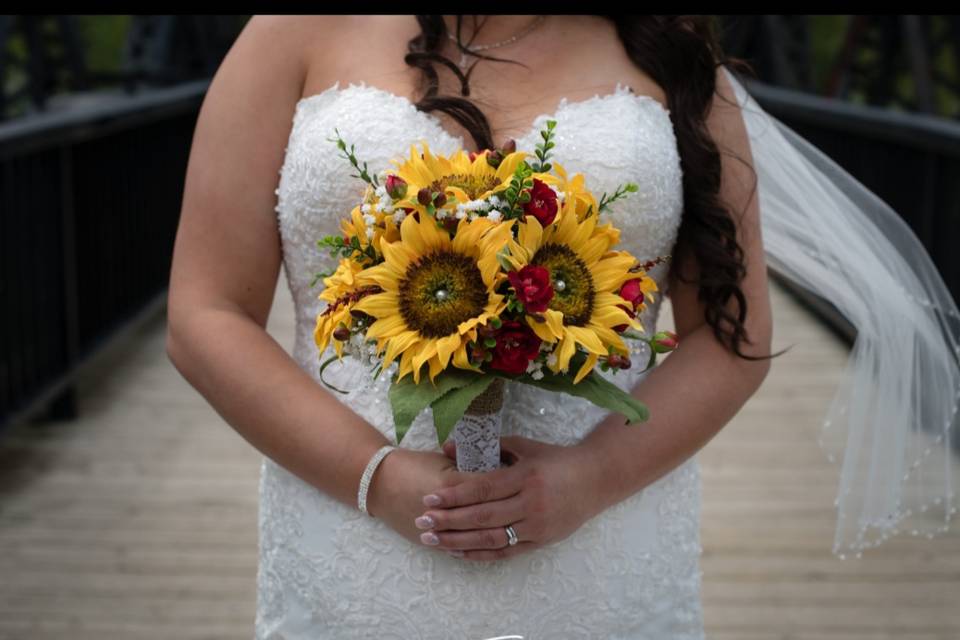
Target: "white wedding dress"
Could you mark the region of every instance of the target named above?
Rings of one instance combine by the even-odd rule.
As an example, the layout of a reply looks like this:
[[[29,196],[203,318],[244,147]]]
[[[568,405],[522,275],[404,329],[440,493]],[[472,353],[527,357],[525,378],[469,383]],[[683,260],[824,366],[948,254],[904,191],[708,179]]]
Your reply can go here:
[[[431,639],[478,640],[516,634],[527,640],[582,638],[613,640],[678,640],[703,638],[699,531],[700,468],[694,456],[663,478],[589,521],[564,541],[509,559],[484,563],[464,561],[430,547],[411,543],[381,522],[327,496],[267,458],[263,459],[260,492],[260,546],[256,639]],[[321,285],[311,288],[313,276],[334,262],[315,242],[327,234],[339,234],[339,222],[359,200],[365,186],[331,141],[335,127],[373,172],[388,168],[390,159],[409,154],[410,145],[424,139],[437,153],[452,153],[464,143],[441,127],[436,117],[417,110],[409,100],[367,85],[336,86],[298,102],[279,183],[277,211],[286,273],[296,305],[297,323],[294,354],[299,365],[316,379],[320,360],[313,338]],[[679,154],[669,113],[654,99],[619,86],[613,92],[577,102],[562,101],[553,114],[539,116],[516,147],[532,150],[547,119],[557,120],[555,158],[572,174],[583,173],[595,194],[608,193],[627,181],[639,184],[640,192],[614,204],[610,217],[622,231],[622,247],[642,260],[672,253],[684,205]],[[504,412],[504,432],[567,446],[578,442],[602,420],[606,412],[583,400],[519,385],[508,386]],[[333,394],[396,443],[385,378],[374,382],[365,368],[348,359],[329,367],[323,377],[350,395]],[[421,450],[440,450],[430,414],[422,414],[405,437],[401,446]],[[641,380],[646,358],[641,351],[630,370],[608,377],[626,390]],[[662,296],[640,318],[648,332],[654,332]],[[665,293],[666,264],[650,271]],[[317,415],[316,429],[324,430],[324,416]]]

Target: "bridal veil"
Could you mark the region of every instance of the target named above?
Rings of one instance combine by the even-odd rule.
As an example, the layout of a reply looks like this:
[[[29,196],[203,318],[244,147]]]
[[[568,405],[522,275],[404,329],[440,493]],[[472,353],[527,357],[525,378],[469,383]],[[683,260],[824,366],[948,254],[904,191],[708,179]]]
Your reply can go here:
[[[954,498],[958,402],[960,398],[960,313],[924,246],[898,214],[826,155],[760,107],[730,70],[724,67],[742,111],[757,176],[762,235],[769,267],[807,290],[828,300],[858,331],[840,383],[821,423],[819,443],[830,459],[841,463],[836,501],[837,515],[833,553],[842,558],[876,546],[900,532],[930,537],[946,531],[956,510]]]

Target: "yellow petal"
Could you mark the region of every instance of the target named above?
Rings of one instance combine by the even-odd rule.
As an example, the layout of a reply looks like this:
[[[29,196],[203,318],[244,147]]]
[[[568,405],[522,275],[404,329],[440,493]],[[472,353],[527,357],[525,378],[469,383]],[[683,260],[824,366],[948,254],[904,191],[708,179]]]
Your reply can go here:
[[[587,375],[592,371],[598,361],[599,357],[597,354],[590,353],[574,378],[574,384],[578,383]]]
[[[469,362],[467,350],[468,346],[465,340],[458,349],[453,354],[453,365],[461,369],[474,370],[476,369]]]
[[[439,359],[435,356],[428,361],[429,369],[429,373],[430,381],[433,382],[437,376],[444,370],[445,366],[440,363]]]
[[[419,383],[419,371],[423,364],[427,362],[431,358],[437,355],[437,340],[424,340],[421,344],[419,351],[414,353],[413,362],[415,381]]]
[[[497,179],[502,183],[509,183],[510,179],[522,161],[529,155],[525,152],[517,151],[506,156],[501,162],[497,169],[496,174]]]
[[[612,347],[618,352],[625,355],[628,351],[627,347],[620,335],[616,333],[613,329],[599,325],[590,323],[588,326],[598,337],[604,344]]]
[[[383,367],[385,370],[391,364],[396,357],[410,348],[419,340],[419,333],[413,330],[409,330],[392,337],[388,340],[386,351],[384,358]]]
[[[567,336],[573,336],[577,343],[581,345],[590,352],[602,355],[606,355],[607,351],[603,344],[594,332],[587,328],[576,326],[567,326],[566,329]]]
[[[371,339],[392,337],[407,329],[405,323],[400,313],[395,315],[389,315],[375,321],[366,331],[366,336]]]
[[[405,274],[411,264],[416,258],[402,242],[397,242],[391,243],[381,242],[381,249],[386,263],[398,274]],[[408,219],[413,217],[408,215]]]
[[[354,307],[357,310],[362,311],[376,318],[397,314],[399,314],[399,297],[394,293],[388,292],[371,295],[360,300]]]
[[[521,246],[525,249],[528,255],[526,259],[528,261],[542,245],[543,237],[543,228],[535,217],[531,216],[526,216],[523,224],[518,225],[518,236],[517,240]]]
[[[438,228],[433,217],[429,216],[421,216],[421,222],[417,222],[413,215],[408,215],[401,225],[401,232],[402,242],[416,255],[421,257],[449,247],[450,243],[448,235]]]
[[[460,346],[462,341],[460,333],[455,332],[443,338],[437,340],[437,361],[441,369],[446,368],[451,356]]]
[[[557,358],[557,362],[555,372],[565,372],[569,366],[569,362],[575,351],[575,340],[571,334],[567,333],[555,351]]]

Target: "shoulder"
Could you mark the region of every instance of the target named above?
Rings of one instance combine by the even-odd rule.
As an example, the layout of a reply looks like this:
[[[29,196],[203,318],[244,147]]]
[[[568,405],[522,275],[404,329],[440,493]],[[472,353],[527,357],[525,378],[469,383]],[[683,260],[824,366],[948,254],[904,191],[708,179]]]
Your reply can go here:
[[[715,92],[705,122],[706,126],[724,161],[724,168],[727,173],[741,174],[741,182],[751,183],[753,178],[752,158],[748,133],[743,117],[742,100],[724,67],[719,65],[716,71]],[[728,166],[726,160],[732,155],[738,162]]]

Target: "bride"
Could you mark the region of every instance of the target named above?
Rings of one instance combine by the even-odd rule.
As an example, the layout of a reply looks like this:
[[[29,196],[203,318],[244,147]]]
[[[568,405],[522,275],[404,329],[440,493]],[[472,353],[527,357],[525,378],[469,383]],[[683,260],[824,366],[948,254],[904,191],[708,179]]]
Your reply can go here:
[[[699,556],[699,468],[695,455],[760,387],[770,367],[771,313],[754,172],[744,122],[716,44],[703,17],[495,16],[254,16],[217,71],[203,104],[193,140],[170,285],[168,351],[177,368],[234,429],[262,453],[257,638],[488,638],[513,634],[527,638],[702,638]],[[311,336],[320,306],[312,279],[330,263],[315,241],[336,229],[363,186],[329,140],[335,128],[377,172],[422,139],[442,153],[502,148],[507,140],[531,149],[546,119],[557,120],[556,158],[600,192],[631,180],[640,191],[609,213],[623,233],[623,247],[641,259],[670,253],[672,261],[651,271],[662,292],[641,320],[653,332],[661,300],[669,298],[682,347],[645,375],[639,353],[632,368],[611,379],[650,406],[651,420],[637,428],[576,398],[525,388],[507,389],[502,446],[511,464],[488,474],[458,473],[451,445],[439,447],[428,415],[418,418],[399,447],[380,460],[366,493],[367,514],[358,509],[358,487],[376,452],[396,441],[385,394],[388,385],[346,360],[324,374],[345,396],[331,394],[318,381],[319,354]],[[298,308],[293,359],[264,330],[281,264]],[[511,524],[520,542],[507,540]]]

